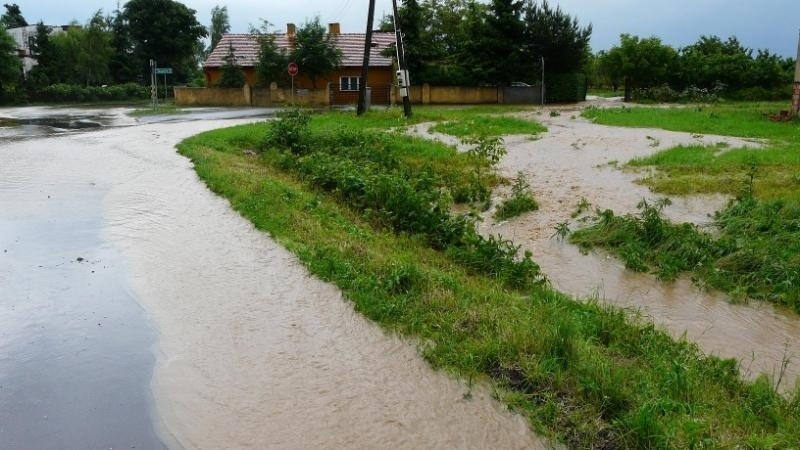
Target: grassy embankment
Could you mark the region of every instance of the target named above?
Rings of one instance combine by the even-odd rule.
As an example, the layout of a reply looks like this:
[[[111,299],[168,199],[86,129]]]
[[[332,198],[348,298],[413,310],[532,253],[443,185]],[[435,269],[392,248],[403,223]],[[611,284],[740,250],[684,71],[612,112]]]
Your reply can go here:
[[[684,146],[666,150],[650,157],[631,161],[626,165],[633,168],[652,167],[659,169],[641,181],[657,192],[672,195],[719,192],[736,196],[736,200],[715,215],[713,234],[688,224],[674,225],[659,216],[660,205],[642,205],[642,213],[637,216],[618,217],[609,211],[601,213],[597,225],[573,234],[572,241],[587,248],[598,246],[612,249],[634,270],[656,272],[661,278],[670,279],[687,270],[700,282],[731,293],[734,299],[758,298],[784,305],[800,313],[800,122],[779,123],[770,121],[767,115],[787,105],[774,103],[736,103],[668,109],[656,108],[590,109],[583,114],[599,123],[611,125],[650,127],[701,134],[714,134],[754,138],[764,143],[764,148],[729,149],[724,146]]]
[[[490,380],[499,399],[529,418],[536,431],[555,437],[572,447],[665,448],[749,446],[766,448],[800,446],[800,394],[788,400],[776,393],[766,376],[750,384],[740,379],[735,361],[703,356],[692,343],[672,340],[667,334],[614,308],[576,301],[549,289],[528,255],[518,255],[516,247],[499,239],[482,239],[475,234],[469,219],[449,215],[450,202],[484,202],[496,180],[490,164],[499,150],[486,135],[471,153],[458,153],[442,144],[378,130],[407,125],[396,111],[370,114],[360,120],[345,114],[316,115],[306,127],[302,116],[288,117],[273,125],[259,124],[210,132],[185,140],[178,149],[193,160],[199,175],[213,191],[229,199],[233,208],[296,254],[312,273],[339,286],[360,312],[389,330],[415,339],[430,364],[469,382]],[[491,112],[486,110],[417,110],[415,120],[465,120]]]

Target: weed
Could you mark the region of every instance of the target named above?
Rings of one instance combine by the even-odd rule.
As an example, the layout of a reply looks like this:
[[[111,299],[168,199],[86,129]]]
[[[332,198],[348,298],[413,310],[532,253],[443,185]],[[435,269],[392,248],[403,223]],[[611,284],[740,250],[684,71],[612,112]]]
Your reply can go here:
[[[561,116],[561,113],[558,111],[556,110],[552,110],[549,112],[549,116],[552,117],[557,117]]]
[[[502,137],[497,136],[479,136],[462,139],[462,144],[471,146],[467,153],[485,162],[489,168],[495,167],[507,153]]]
[[[558,240],[562,240],[567,238],[571,232],[569,228],[569,222],[566,221],[558,223],[555,227],[555,231],[551,238],[555,238]]]
[[[310,120],[310,114],[305,110],[298,108],[293,108],[282,111],[277,114],[277,119],[270,122],[270,133],[266,142],[266,146],[275,146],[289,148],[294,154],[302,154],[308,151],[309,147],[309,137],[307,126]]]
[[[588,211],[591,206],[591,204],[585,197],[581,197],[581,198],[577,205],[576,204],[576,209],[571,215],[572,218],[576,218],[587,211]]]
[[[506,220],[510,218],[515,217],[523,213],[538,210],[539,205],[534,198],[530,190],[530,185],[526,181],[524,173],[518,171],[511,188],[511,195],[499,205],[494,215],[495,220]]]

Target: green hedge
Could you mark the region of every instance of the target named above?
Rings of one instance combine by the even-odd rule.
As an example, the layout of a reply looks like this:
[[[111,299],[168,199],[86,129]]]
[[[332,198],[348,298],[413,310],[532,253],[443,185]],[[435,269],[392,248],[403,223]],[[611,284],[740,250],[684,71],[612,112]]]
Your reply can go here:
[[[149,98],[149,88],[136,83],[127,83],[125,84],[105,86],[85,86],[65,84],[57,84],[48,86],[41,89],[30,94],[31,100],[57,102],[81,102],[98,101],[121,100],[136,100]]]
[[[573,103],[585,100],[588,87],[587,77],[581,73],[567,73],[563,74],[549,74],[545,76],[546,94],[546,103]]]

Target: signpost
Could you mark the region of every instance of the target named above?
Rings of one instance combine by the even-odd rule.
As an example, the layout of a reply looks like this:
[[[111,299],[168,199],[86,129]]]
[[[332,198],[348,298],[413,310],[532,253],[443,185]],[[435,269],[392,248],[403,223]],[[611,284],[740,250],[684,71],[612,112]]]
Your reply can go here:
[[[294,104],[294,77],[298,74],[299,70],[298,66],[295,62],[291,62],[288,64],[287,71],[291,78],[291,100],[293,106]]]
[[[155,75],[163,75],[164,77],[165,95],[165,103],[166,101],[168,96],[167,92],[167,81],[165,76],[170,75],[174,72],[172,68],[155,68]]]
[[[156,62],[154,59],[150,59],[149,64],[150,62],[151,74],[151,94],[152,106],[155,111],[158,105],[157,91],[156,80]]]

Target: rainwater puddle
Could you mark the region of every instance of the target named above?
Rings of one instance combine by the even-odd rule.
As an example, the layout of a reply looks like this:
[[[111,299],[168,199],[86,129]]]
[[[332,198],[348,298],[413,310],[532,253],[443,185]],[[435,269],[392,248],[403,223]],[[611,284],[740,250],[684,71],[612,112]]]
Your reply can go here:
[[[17,183],[0,183],[0,448],[15,449],[112,448],[164,448],[154,428],[150,413],[152,406],[149,384],[155,360],[150,350],[156,336],[143,311],[133,298],[127,285],[124,258],[101,238],[102,220],[102,191],[88,183],[43,180],[34,173],[17,173]]]

